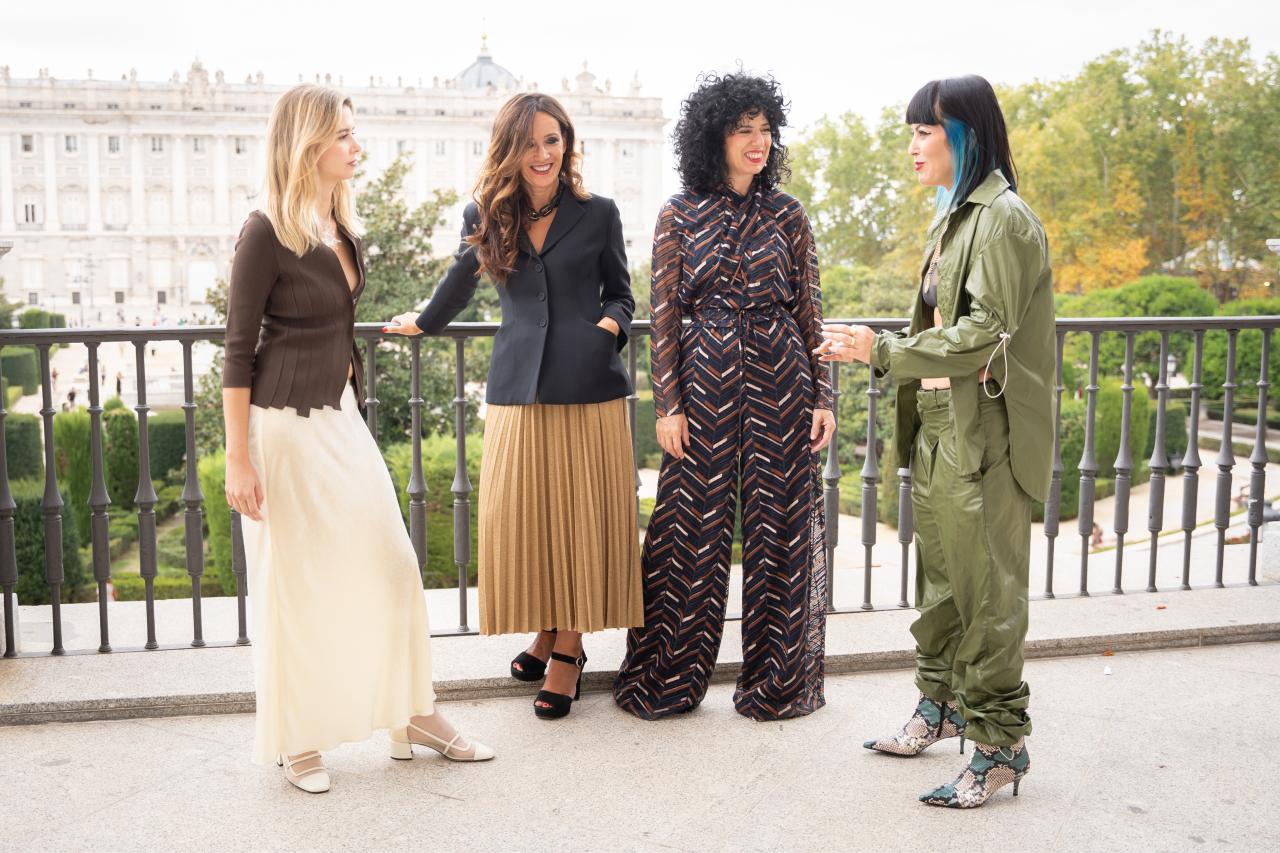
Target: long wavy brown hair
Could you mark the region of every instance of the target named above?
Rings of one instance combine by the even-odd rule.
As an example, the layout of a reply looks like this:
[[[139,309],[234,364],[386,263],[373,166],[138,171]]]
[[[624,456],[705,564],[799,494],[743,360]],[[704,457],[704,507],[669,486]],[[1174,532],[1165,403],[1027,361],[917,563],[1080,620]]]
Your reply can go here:
[[[504,283],[515,268],[521,233],[529,227],[531,210],[521,180],[521,166],[536,113],[543,112],[557,121],[564,143],[565,152],[558,177],[565,190],[583,201],[591,196],[583,187],[579,164],[581,156],[575,149],[575,135],[572,123],[565,109],[554,97],[540,93],[523,93],[512,98],[498,111],[486,160],[477,178],[472,196],[479,209],[479,224],[466,241],[476,248],[481,270],[498,283]]]

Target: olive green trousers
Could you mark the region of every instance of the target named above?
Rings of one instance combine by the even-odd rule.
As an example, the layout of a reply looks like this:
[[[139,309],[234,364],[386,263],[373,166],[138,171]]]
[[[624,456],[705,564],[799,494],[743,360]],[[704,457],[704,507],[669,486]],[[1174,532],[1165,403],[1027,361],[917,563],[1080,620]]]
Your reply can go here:
[[[917,562],[916,599],[919,616],[911,628],[917,643],[916,684],[925,695],[938,702],[957,700],[970,740],[997,746],[1010,746],[1033,729],[1027,712],[1030,690],[1022,679],[1024,641],[1028,623],[1028,584],[1032,498],[1015,481],[1010,464],[1008,418],[1003,398],[991,399],[980,389],[978,428],[984,432],[984,450],[980,473],[964,477],[958,471],[956,445],[949,413],[951,390],[919,391],[916,398],[922,423],[914,446],[912,494]]]

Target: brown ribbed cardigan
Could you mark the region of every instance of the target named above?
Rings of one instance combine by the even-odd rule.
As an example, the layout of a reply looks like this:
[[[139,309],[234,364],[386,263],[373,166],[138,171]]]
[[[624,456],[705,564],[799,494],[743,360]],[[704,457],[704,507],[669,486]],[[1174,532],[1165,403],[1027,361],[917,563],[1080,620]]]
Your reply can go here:
[[[228,388],[251,388],[251,404],[264,408],[295,408],[300,416],[307,417],[311,409],[329,406],[339,410],[349,364],[354,367],[355,396],[361,409],[364,400],[362,359],[354,335],[354,312],[366,283],[361,241],[343,230],[353,247],[360,278],[354,292],[350,290],[337,254],[322,244],[300,258],[280,243],[270,222],[260,211],[250,213],[236,245],[230,280],[223,387]]]

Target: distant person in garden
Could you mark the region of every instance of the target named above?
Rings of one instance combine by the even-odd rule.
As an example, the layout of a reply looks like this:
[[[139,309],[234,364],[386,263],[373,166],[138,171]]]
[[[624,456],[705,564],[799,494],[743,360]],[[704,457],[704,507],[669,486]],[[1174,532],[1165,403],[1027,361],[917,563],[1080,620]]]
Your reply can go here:
[[[117,396],[122,395],[123,372],[118,371],[115,378],[116,380],[116,392]]]
[[[992,87],[982,77],[970,76],[930,82],[911,99],[905,119],[913,131],[908,151],[922,185],[937,187],[936,214],[928,233],[912,319],[907,332],[874,332],[863,326],[827,325],[819,351],[825,360],[859,361],[892,375],[898,384],[892,466],[911,469],[917,567],[916,604],[920,616],[911,628],[917,644],[916,684],[921,692],[916,710],[899,734],[864,744],[868,749],[912,757],[939,740],[958,736],[975,744],[970,764],[955,780],[921,796],[926,804],[962,808],[980,807],[998,788],[1013,782],[1015,794],[1030,765],[1025,739],[1033,730],[1027,713],[1030,691],[1022,676],[1027,610],[1032,500],[1047,500],[1054,452],[1054,303],[1047,239],[1040,220],[1016,193],[1017,179],[1002,112]]]
[[[726,612],[736,508],[741,504],[743,578],[742,663],[733,700],[736,711],[756,721],[805,716],[823,707],[826,599],[825,524],[817,451],[827,445],[835,430],[829,370],[813,353],[821,340],[821,297],[813,232],[802,204],[777,188],[789,178],[789,153],[780,140],[788,108],[776,80],[739,73],[722,76],[707,74],[684,104],[672,138],[683,189],[668,200],[658,215],[652,261],[652,386],[663,461],[643,554],[645,625],[628,633],[627,653],[614,684],[615,702],[636,716],[651,720],[691,710],[702,702],[717,659]]]
[[[562,105],[548,94],[528,93],[511,98],[498,112],[488,153],[463,218],[462,241],[452,263],[423,312],[396,316],[386,330],[397,334],[439,333],[469,304],[483,273],[496,282],[503,322],[495,337],[486,393],[487,407],[479,500],[479,566],[480,632],[485,635],[538,632],[530,646],[511,663],[511,675],[522,681],[546,680],[533,705],[537,717],[562,718],[577,698],[586,657],[581,634],[639,625],[643,622],[634,463],[626,400],[633,389],[619,354],[628,342],[634,307],[620,213],[614,201],[590,193],[583,187],[573,125]]]
[[[289,781],[306,792],[326,792],[331,785],[319,752],[369,737],[374,729],[391,729],[391,757],[409,760],[413,744],[425,745],[456,761],[486,760],[495,754],[487,746],[463,738],[435,707],[431,671],[430,632],[418,564],[385,463],[362,418],[363,370],[354,335],[354,310],[365,284],[361,232],[350,185],[361,148],[354,135],[351,101],[330,87],[306,84],[287,90],[273,109],[267,130],[265,183],[261,208],[248,217],[236,246],[230,282],[223,391],[226,432],[226,495],[243,520],[253,618],[257,705],[253,761],[282,763]]]

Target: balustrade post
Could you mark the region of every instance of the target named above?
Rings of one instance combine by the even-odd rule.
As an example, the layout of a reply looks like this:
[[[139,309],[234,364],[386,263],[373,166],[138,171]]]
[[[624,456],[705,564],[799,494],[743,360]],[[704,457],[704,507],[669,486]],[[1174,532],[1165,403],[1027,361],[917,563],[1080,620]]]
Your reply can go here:
[[[1081,553],[1080,596],[1088,596],[1088,567],[1091,539],[1093,532],[1096,477],[1098,466],[1095,454],[1095,426],[1097,393],[1099,389],[1097,377],[1098,368],[1100,331],[1092,331],[1089,370],[1089,384],[1087,388],[1086,431],[1083,453],[1078,468],[1082,472],[1079,487],[1078,528],[1081,538]]]
[[[1062,476],[1065,470],[1061,455],[1061,397],[1065,388],[1063,384],[1063,367],[1065,331],[1059,330],[1056,335],[1056,350],[1055,383],[1056,394],[1054,428],[1055,434],[1054,460],[1052,470],[1049,496],[1045,504],[1043,529],[1047,540],[1047,554],[1045,598],[1054,599],[1053,584],[1055,548],[1056,538],[1059,532],[1059,523]]]
[[[1163,511],[1166,471],[1168,464],[1165,448],[1166,409],[1169,389],[1167,382],[1167,363],[1169,344],[1169,331],[1161,331],[1160,365],[1155,389],[1157,393],[1157,419],[1153,453],[1149,463],[1151,472],[1148,527],[1150,536],[1148,592],[1156,592],[1156,575],[1158,556],[1158,537],[1163,527]]]
[[[41,502],[44,518],[45,558],[45,575],[51,591],[53,642],[52,655],[64,655],[60,609],[61,588],[64,578],[61,510],[63,505],[56,477],[56,462],[54,432],[54,419],[56,412],[52,396],[52,383],[50,371],[50,343],[41,343],[37,345],[39,352],[43,401],[41,412],[43,420],[45,463],[45,489]]]
[[[7,451],[5,431],[6,410],[7,400],[0,399],[0,588],[2,592],[5,623],[5,638],[4,657],[16,657],[17,639],[15,631],[16,606],[14,600],[14,591],[18,578],[14,517],[16,505],[10,489],[7,462]],[[4,348],[0,343],[0,352]]]
[[[877,446],[877,401],[880,394],[875,369],[869,367],[868,404],[868,421],[866,454],[860,475],[863,479],[862,500],[862,543],[865,550],[864,567],[864,600],[860,608],[866,610],[874,609],[871,601],[873,548],[876,542],[877,500],[879,475]]]
[[[836,424],[831,441],[828,446],[825,465],[822,475],[824,482],[824,501],[825,523],[824,542],[826,555],[827,575],[826,594],[828,611],[834,611],[834,588],[835,554],[839,539],[839,487],[842,475],[838,459],[839,424],[839,399],[842,393],[839,389],[840,362],[831,362],[829,366],[832,388],[832,411]]]
[[[102,431],[102,409],[100,402],[98,355],[99,342],[87,342],[88,362],[91,433],[92,482],[88,503],[91,508],[91,532],[93,575],[98,587],[100,634],[99,653],[111,652],[108,627],[108,603],[107,586],[111,579],[110,569],[109,517],[107,508],[111,503],[105,484]]]
[[[145,361],[146,341],[135,341],[137,382],[137,404],[134,408],[138,419],[139,461],[139,483],[135,499],[138,509],[138,526],[139,572],[144,581],[148,640],[144,647],[149,650],[157,649],[154,603],[154,581],[158,573],[156,547],[156,518],[154,507],[158,500],[151,479],[148,432],[148,413],[150,409],[146,402],[146,384]]]
[[[410,498],[410,534],[421,576],[427,564],[426,508],[425,497],[427,490],[422,468],[421,436],[422,432],[421,412],[424,402],[421,395],[421,337],[410,338],[411,356],[411,396],[409,402],[411,413],[411,443],[412,469],[406,491]]]
[[[194,377],[192,359],[193,341],[183,340],[184,401],[186,462],[185,481],[181,498],[185,506],[184,517],[186,556],[186,566],[192,587],[193,631],[192,647],[201,647],[205,645],[202,634],[202,612],[201,583],[204,572],[202,490],[200,486],[198,472],[198,454],[195,441],[194,415],[196,407],[194,401]]]
[[[906,608],[910,606],[908,599],[908,584],[909,556],[914,537],[913,510],[911,492],[912,476],[910,467],[897,469],[900,480],[899,500],[898,539],[901,545],[901,570],[899,607]]]
[[[1200,410],[1200,395],[1203,387],[1201,383],[1204,330],[1194,330],[1195,339],[1193,363],[1193,377],[1190,385],[1191,401],[1188,448],[1183,461],[1183,500],[1182,527],[1184,534],[1184,551],[1181,590],[1190,590],[1191,554],[1191,539],[1195,529],[1198,500],[1198,471],[1202,464],[1198,451],[1198,441]]]
[[[1215,587],[1220,588],[1224,586],[1223,580],[1225,545],[1225,533],[1230,524],[1230,495],[1232,483],[1232,472],[1235,462],[1233,443],[1233,418],[1235,382],[1235,367],[1238,330],[1228,330],[1228,348],[1225,380],[1223,384],[1224,398],[1223,428],[1219,453],[1215,463],[1219,468],[1215,496],[1215,527],[1217,531]]]
[[[1256,567],[1260,529],[1263,522],[1263,503],[1265,496],[1265,467],[1268,461],[1266,443],[1267,430],[1266,414],[1269,368],[1269,358],[1271,329],[1263,329],[1263,334],[1258,397],[1255,443],[1250,462],[1253,469],[1250,476],[1250,484],[1247,522],[1250,529],[1250,548],[1248,578],[1249,585],[1257,586]]]
[[[365,401],[367,426],[373,438],[377,441],[377,419],[376,412],[379,402],[376,397],[376,369],[375,365],[376,353],[376,340],[369,338],[365,340],[366,350],[366,397]]]
[[[232,545],[232,568],[236,581],[238,629],[237,645],[245,645],[250,643],[247,633],[246,602],[247,589],[246,576],[246,558],[243,537],[242,518],[239,512],[232,508],[230,514]]]
[[[1128,530],[1131,481],[1131,474],[1134,464],[1131,448],[1132,423],[1133,363],[1134,358],[1135,332],[1126,332],[1122,416],[1119,451],[1113,466],[1116,472],[1115,487],[1114,530],[1117,538],[1116,547],[1115,576],[1113,594],[1123,594],[1123,577],[1124,537]]]
[[[454,559],[458,569],[459,599],[459,633],[469,632],[467,611],[468,567],[471,559],[470,496],[472,489],[467,468],[466,449],[465,347],[466,337],[457,337],[456,342],[456,366],[455,370],[456,394],[454,401],[456,412],[456,470],[451,489],[455,497],[454,508]]]

